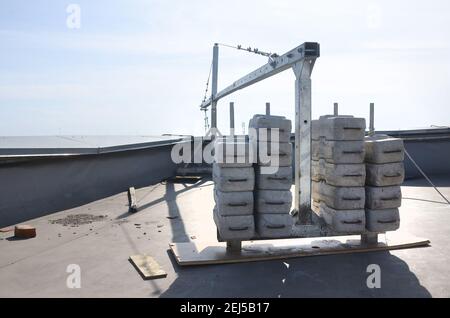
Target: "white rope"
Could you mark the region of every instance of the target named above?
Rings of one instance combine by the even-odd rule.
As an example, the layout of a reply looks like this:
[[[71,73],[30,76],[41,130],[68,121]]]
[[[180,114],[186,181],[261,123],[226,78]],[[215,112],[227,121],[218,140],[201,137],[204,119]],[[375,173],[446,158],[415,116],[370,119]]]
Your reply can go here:
[[[275,53],[270,53],[262,51],[261,51],[257,48],[252,48],[250,47],[244,48],[240,45],[235,46],[227,44],[221,43],[217,43],[218,45],[226,47],[233,48],[239,50],[241,50],[256,54],[268,57],[276,57],[279,55]]]
[[[408,153],[406,149],[405,148],[405,153],[418,170],[423,176],[430,184],[448,204],[450,205],[450,203],[448,199],[440,192],[430,179],[420,167],[414,160],[410,154]]]

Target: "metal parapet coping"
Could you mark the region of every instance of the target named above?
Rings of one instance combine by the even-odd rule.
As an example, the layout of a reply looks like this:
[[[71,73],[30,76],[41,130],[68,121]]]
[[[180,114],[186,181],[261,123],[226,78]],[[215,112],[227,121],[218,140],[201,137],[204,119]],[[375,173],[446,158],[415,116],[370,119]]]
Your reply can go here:
[[[10,147],[0,148],[0,160],[27,159],[25,158],[34,159],[39,158],[62,157],[80,156],[89,155],[96,155],[113,153],[153,148],[158,147],[169,146],[186,140],[186,136],[176,136],[172,139],[166,135],[167,139],[161,140],[150,141],[139,143],[120,144],[116,145],[101,147],[103,146],[83,147],[46,147],[38,148],[40,147],[32,148],[34,147],[14,148]]]

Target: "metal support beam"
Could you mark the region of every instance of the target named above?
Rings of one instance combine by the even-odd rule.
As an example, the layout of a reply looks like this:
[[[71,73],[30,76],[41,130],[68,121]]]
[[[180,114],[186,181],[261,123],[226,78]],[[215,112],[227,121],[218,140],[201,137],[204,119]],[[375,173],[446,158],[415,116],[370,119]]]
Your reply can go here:
[[[235,129],[234,112],[234,102],[230,102],[230,135],[233,136],[235,135]]]
[[[211,105],[213,101],[218,102],[216,101],[238,90],[242,89],[279,73],[290,68],[298,62],[308,58],[317,58],[320,54],[320,48],[319,43],[313,42],[306,42],[301,45],[280,56],[272,58],[270,62],[252,72],[238,80],[218,93],[216,94],[213,93],[214,98],[211,98],[201,104],[201,109],[204,109]],[[213,76],[212,89],[214,93],[214,78],[216,79],[216,86],[217,84],[217,75],[214,77],[214,62],[213,65]]]
[[[369,122],[370,120],[369,129],[369,134],[370,136],[374,134],[375,133],[374,122],[374,103],[370,103],[370,113]]]
[[[368,233],[366,234],[362,234],[361,237],[361,244],[364,245],[376,245],[378,242],[378,233]]]
[[[295,191],[294,196],[295,204],[295,208],[298,212],[298,224],[311,224],[312,220],[311,201],[311,74],[314,66],[315,58],[309,58],[297,63],[292,67],[296,78],[295,83],[295,167]]]
[[[211,104],[211,130],[214,134],[217,126],[216,115],[216,106],[218,100],[239,90],[254,84],[288,69],[292,68],[296,77],[295,86],[295,107],[296,111],[295,138],[295,208],[298,212],[299,224],[312,224],[311,197],[311,88],[311,74],[316,58],[320,56],[320,47],[319,43],[313,42],[306,42],[301,45],[280,56],[271,58],[268,63],[243,77],[221,91],[217,93],[217,84],[218,46],[214,45],[213,56],[212,85],[212,97],[201,104],[201,109],[204,110]]]
[[[211,124],[212,134],[215,135],[215,131],[217,128],[217,111],[216,109],[217,105],[217,101],[216,97],[217,93],[218,77],[218,60],[219,48],[217,43],[215,43],[213,49],[212,74],[211,96],[210,101],[212,101],[211,106]]]
[[[227,241],[226,244],[226,249],[228,253],[240,253],[242,248],[242,241]]]

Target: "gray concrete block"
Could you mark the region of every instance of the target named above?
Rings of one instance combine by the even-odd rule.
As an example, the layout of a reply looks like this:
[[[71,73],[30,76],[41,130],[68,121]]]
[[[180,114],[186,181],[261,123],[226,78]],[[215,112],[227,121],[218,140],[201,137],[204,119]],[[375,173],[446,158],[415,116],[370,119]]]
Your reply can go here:
[[[290,190],[292,183],[293,176],[292,175],[292,167],[279,167],[277,172],[273,174],[262,174],[259,166],[255,166],[255,172],[256,182],[255,187],[256,189],[267,190]]]
[[[256,149],[252,149],[250,144],[242,137],[221,136],[223,137],[217,137],[217,138],[214,144],[214,161],[218,166],[223,167],[251,167],[256,161],[257,156]]]
[[[338,164],[347,164],[353,163],[358,164],[364,162],[364,141],[361,140],[357,141],[330,141],[323,139],[317,140],[313,140],[311,146],[311,155],[313,160],[325,159],[328,162]]]
[[[240,159],[242,158],[231,157],[227,157],[223,163],[214,162],[220,167],[225,168],[248,168],[253,166],[253,163],[246,161]]]
[[[255,181],[254,170],[252,167],[245,168],[237,168],[221,167],[216,164],[213,164],[213,180],[216,186],[219,191],[228,192],[237,191],[235,192],[244,191],[253,191]]]
[[[386,186],[401,185],[403,182],[405,174],[404,166],[403,162],[397,162],[393,163],[379,164],[374,164],[366,163],[366,185],[373,186]]]
[[[366,174],[365,164],[335,164],[326,162],[323,158],[318,160],[311,160],[311,176],[312,180],[316,181],[320,181],[324,180],[328,184],[335,186],[344,186],[348,187],[357,186],[364,186],[365,182]]]
[[[218,214],[222,216],[247,215],[253,215],[254,202],[253,193],[252,191],[242,192],[224,192],[214,189],[214,197]]]
[[[314,198],[313,193],[312,195],[312,199],[311,210],[316,213],[316,215],[320,216],[320,205],[321,203],[319,199],[318,198]]]
[[[219,136],[217,135],[214,140],[214,142],[232,142],[243,143],[247,142],[247,136],[245,135],[225,135]]]
[[[263,166],[277,165],[280,167],[292,166],[292,144],[288,142],[282,143],[258,142],[258,165]]]
[[[256,229],[260,237],[269,238],[275,238],[288,237],[291,235],[293,224],[293,220],[290,214],[258,214],[255,218],[256,225]]]
[[[369,209],[384,209],[397,208],[401,206],[401,198],[402,198],[400,186],[375,187],[367,186],[365,187],[366,197],[366,202],[365,207]]]
[[[253,215],[233,216],[222,216],[218,214],[217,209],[214,209],[213,216],[216,225],[220,236],[224,240],[246,240],[255,237],[255,224]]]
[[[365,118],[358,118],[351,116],[344,115],[336,116],[330,115],[321,116],[318,120],[312,120],[312,140],[318,140],[321,138],[328,140],[339,140],[343,141],[358,140],[363,140],[365,132]]]
[[[291,121],[287,119],[283,116],[275,116],[259,115],[259,114],[253,116],[249,123],[249,129],[255,129],[258,136],[253,136],[253,134],[249,132],[250,138],[255,137],[260,141],[271,141],[271,129],[278,129],[279,136],[278,139],[279,142],[289,142],[291,133],[292,126]],[[266,129],[266,133],[260,134],[260,128]]]
[[[365,163],[374,163],[378,164],[400,162],[404,161],[404,147],[403,140],[398,138],[393,138],[386,135],[379,134],[365,138]]]
[[[378,210],[366,209],[366,227],[368,231],[375,232],[381,232],[392,231],[397,230],[400,226],[400,218],[399,211],[396,207],[392,209],[384,209]]]
[[[333,230],[340,233],[360,233],[364,231],[366,224],[365,211],[364,209],[346,210],[338,210],[331,208],[322,202],[313,201],[313,211],[324,220],[327,225]]]
[[[312,196],[314,200],[318,201],[323,202],[329,207],[339,210],[364,209],[365,198],[365,194],[364,187],[336,187],[328,184],[322,181],[318,182],[312,180]]]
[[[287,214],[290,212],[292,203],[292,195],[290,190],[260,190],[255,193],[255,213],[260,214],[260,213],[283,214]]]

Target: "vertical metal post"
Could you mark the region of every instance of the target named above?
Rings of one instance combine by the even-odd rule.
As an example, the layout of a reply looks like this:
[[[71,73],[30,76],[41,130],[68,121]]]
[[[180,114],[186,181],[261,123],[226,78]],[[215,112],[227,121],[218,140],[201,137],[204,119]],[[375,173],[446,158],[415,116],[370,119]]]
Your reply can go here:
[[[361,237],[361,245],[367,245],[371,246],[372,245],[376,245],[378,242],[378,234],[376,233],[368,233],[366,234],[362,234]],[[369,132],[369,136],[375,135],[374,134],[374,103],[370,103]]]
[[[374,134],[375,130],[374,125],[374,103],[370,103],[370,115],[369,122],[370,120],[369,129],[369,134],[370,136]]]
[[[226,251],[229,253],[240,253],[242,248],[242,241],[237,241],[238,240],[234,241],[226,241]]]
[[[266,115],[269,116],[270,116],[270,103],[268,102],[266,102]]]
[[[233,136],[235,135],[235,130],[234,113],[234,102],[230,102],[230,135]]]
[[[376,245],[378,242],[378,233],[368,233],[366,234],[362,234],[361,237],[361,245]]]
[[[312,220],[311,203],[311,80],[310,76],[314,65],[315,59],[306,59],[293,65],[293,70],[296,77],[295,84],[295,109],[296,113],[295,120],[295,189],[294,197],[295,203],[295,208],[298,212],[298,220],[299,224],[311,224]]]
[[[336,101],[334,104],[334,116],[338,116],[338,104]]]
[[[212,134],[214,135],[216,134],[217,124],[217,109],[216,111],[217,102],[215,99],[216,93],[217,95],[218,72],[218,58],[219,48],[217,43],[215,43],[213,48],[212,75],[211,96],[212,103],[211,104],[211,124]]]

